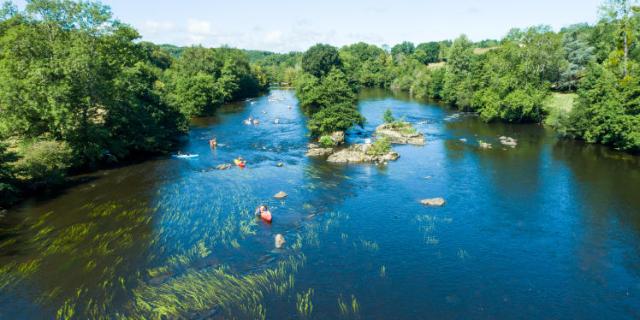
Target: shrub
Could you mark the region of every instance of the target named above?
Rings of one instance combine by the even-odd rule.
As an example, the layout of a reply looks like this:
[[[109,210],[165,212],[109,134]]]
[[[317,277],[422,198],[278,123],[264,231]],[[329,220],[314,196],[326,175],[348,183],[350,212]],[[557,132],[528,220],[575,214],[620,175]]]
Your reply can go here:
[[[335,146],[335,143],[331,137],[332,136],[326,135],[324,135],[320,137],[319,141],[320,145],[324,148],[331,148]]]
[[[389,109],[388,109],[384,112],[383,119],[385,123],[393,123],[395,120],[395,118],[394,118],[391,110]]]
[[[367,154],[374,156],[384,155],[390,152],[391,150],[391,144],[390,140],[386,137],[382,137],[382,138],[376,140],[368,150],[367,149]]]
[[[308,127],[312,134],[312,135],[317,136],[331,133],[337,131],[345,131],[356,124],[362,126],[365,120],[354,105],[344,103],[331,106],[321,110],[312,116],[308,123]]]
[[[21,148],[20,154],[21,158],[15,163],[15,168],[20,179],[27,181],[32,182],[32,186],[45,185],[54,185],[63,182],[67,170],[71,167],[72,161],[72,150],[66,142],[48,140],[46,141],[40,141]]]

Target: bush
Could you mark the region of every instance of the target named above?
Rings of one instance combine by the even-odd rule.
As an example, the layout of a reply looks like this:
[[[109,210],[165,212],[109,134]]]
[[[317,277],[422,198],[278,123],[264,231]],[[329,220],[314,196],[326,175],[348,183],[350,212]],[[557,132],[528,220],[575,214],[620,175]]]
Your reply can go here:
[[[19,178],[32,183],[32,186],[47,185],[55,185],[63,182],[66,172],[72,165],[72,150],[66,142],[56,141],[40,141],[21,148],[20,154],[21,158],[15,163],[15,168]]]
[[[372,145],[367,151],[367,154],[374,156],[378,156],[388,154],[391,150],[391,144],[390,140],[386,137],[382,137],[382,138],[376,140]]]
[[[332,136],[326,135],[324,135],[320,137],[319,141],[320,145],[324,148],[331,148],[335,146],[335,143],[331,137]]]
[[[391,110],[389,109],[387,109],[384,114],[383,117],[384,122],[388,124],[391,123],[393,123],[395,120],[395,118],[394,118]]]
[[[312,116],[308,123],[308,127],[312,135],[317,136],[328,134],[337,131],[345,131],[356,124],[362,126],[365,120],[355,107],[354,105],[342,103],[322,109]]]

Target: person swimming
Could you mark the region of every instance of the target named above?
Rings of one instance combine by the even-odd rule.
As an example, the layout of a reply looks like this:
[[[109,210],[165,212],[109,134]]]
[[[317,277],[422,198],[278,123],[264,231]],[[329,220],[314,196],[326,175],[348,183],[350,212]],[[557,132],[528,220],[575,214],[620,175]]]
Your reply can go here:
[[[257,209],[256,207],[255,215],[258,216],[263,220],[270,223],[271,221],[272,223],[272,215],[267,206],[265,205],[260,205]]]
[[[217,146],[217,139],[218,138],[214,137],[209,141],[210,148],[215,149]]]

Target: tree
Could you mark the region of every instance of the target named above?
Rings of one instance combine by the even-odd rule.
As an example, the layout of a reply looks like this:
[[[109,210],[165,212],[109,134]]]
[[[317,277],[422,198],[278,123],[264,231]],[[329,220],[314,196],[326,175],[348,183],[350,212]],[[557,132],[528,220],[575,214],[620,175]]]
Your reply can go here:
[[[622,77],[626,77],[629,71],[629,56],[630,48],[634,45],[636,37],[637,19],[633,19],[633,14],[639,12],[640,10],[636,5],[638,1],[632,0],[606,0],[601,7],[601,16],[603,20],[610,23],[614,26],[615,34],[614,38],[618,44],[618,50],[615,51],[610,58],[610,63],[621,66]]]
[[[434,63],[439,61],[440,49],[440,44],[437,42],[430,42],[426,43],[422,43],[417,46],[415,52],[415,58],[419,61],[424,64]]]
[[[347,103],[337,103],[339,104],[332,105],[319,111],[312,116],[308,122],[308,127],[312,135],[319,136],[331,133],[337,131],[344,131],[355,125],[363,126],[365,120],[355,107],[351,104]]]
[[[337,49],[332,46],[324,44],[317,44],[307,50],[302,57],[302,69],[306,72],[316,77],[321,78],[328,74],[332,69],[341,67],[342,63]]]
[[[389,74],[388,69],[391,64],[391,60],[387,58],[387,53],[382,49],[376,46],[367,44],[362,42],[341,48],[339,52],[345,74],[349,77],[349,81],[363,87],[384,87],[389,80]]]
[[[442,92],[443,98],[448,102],[457,105],[462,108],[469,107],[472,93],[470,74],[473,58],[472,43],[464,34],[454,41],[449,51],[449,55],[447,61],[446,72],[444,80],[444,86]]]
[[[296,82],[296,94],[299,98],[300,104],[303,109],[308,115],[312,115],[317,112],[325,108],[338,104],[342,104],[355,105],[357,99],[355,95],[354,88],[350,86],[344,73],[337,69],[333,69],[326,77],[319,79],[309,74],[304,74],[299,77]]]
[[[589,44],[589,38],[590,27],[585,24],[581,24],[568,27],[561,31],[562,35],[563,46],[567,63],[560,76],[558,88],[562,90],[576,91],[580,79],[583,75],[588,64],[595,60],[594,52],[595,48]]]
[[[590,143],[602,143],[623,150],[635,152],[640,151],[640,108],[638,108],[638,93],[640,89],[640,84],[636,78],[632,81],[620,81],[616,73],[598,64],[590,64],[585,77],[582,81],[577,102],[569,116],[563,124],[562,131],[572,137],[582,139]]]
[[[401,56],[408,56],[412,55],[415,51],[415,45],[411,42],[406,41],[396,45],[391,49],[391,53],[394,58]]]

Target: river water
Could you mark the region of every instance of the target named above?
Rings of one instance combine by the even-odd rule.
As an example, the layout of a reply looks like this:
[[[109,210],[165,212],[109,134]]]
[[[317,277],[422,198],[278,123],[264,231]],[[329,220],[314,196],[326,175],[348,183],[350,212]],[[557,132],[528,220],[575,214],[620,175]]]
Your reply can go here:
[[[100,318],[287,319],[427,319],[545,318],[624,319],[640,318],[640,159],[604,148],[555,138],[554,133],[535,125],[485,124],[472,115],[382,91],[365,91],[360,98],[360,109],[368,121],[364,128],[351,131],[347,140],[356,143],[370,136],[387,108],[415,125],[428,138],[425,146],[394,146],[401,159],[387,165],[334,165],[304,156],[308,139],[304,120],[292,91],[272,90],[269,95],[223,108],[216,117],[195,120],[182,152],[200,155],[191,159],[163,158],[85,176],[75,185],[47,198],[33,199],[10,211],[0,221],[0,319]],[[271,225],[254,219],[253,210],[260,203],[268,204],[275,218]],[[247,160],[247,169],[214,170],[217,165],[230,162],[240,155]],[[445,197],[447,204],[439,209],[420,205],[421,198]],[[518,139],[517,148],[503,148],[497,138],[504,135]],[[274,235],[283,234],[287,242],[282,250],[274,250]],[[258,126],[246,126],[241,122],[251,115],[261,120]],[[208,138],[216,136],[221,146],[210,151]],[[290,195],[282,201],[271,196],[282,190]],[[494,144],[492,149],[478,148],[479,140]]]

